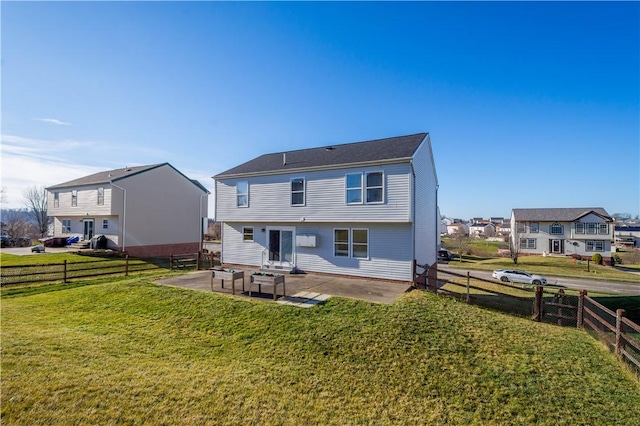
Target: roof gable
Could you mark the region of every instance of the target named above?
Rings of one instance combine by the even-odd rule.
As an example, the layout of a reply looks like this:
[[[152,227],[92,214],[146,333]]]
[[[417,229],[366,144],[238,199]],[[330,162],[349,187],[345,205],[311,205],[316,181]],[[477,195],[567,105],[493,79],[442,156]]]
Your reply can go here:
[[[612,219],[605,209],[600,207],[592,207],[588,208],[544,208],[522,209],[513,209],[513,215],[516,221],[527,221],[550,222],[556,221],[561,222],[572,222],[592,213],[597,215],[607,221],[612,221]]]
[[[282,152],[267,154],[261,156],[214,176],[214,178],[227,177],[238,175],[285,172],[326,167],[335,167],[366,163],[384,162],[411,158],[428,134],[423,132],[418,134],[367,141]]]
[[[84,186],[93,185],[108,184],[164,166],[168,166],[189,181],[208,194],[209,192],[201,183],[196,180],[190,179],[183,174],[169,163],[161,163],[159,164],[149,165],[128,167],[100,172],[56,185],[45,188],[49,190]]]

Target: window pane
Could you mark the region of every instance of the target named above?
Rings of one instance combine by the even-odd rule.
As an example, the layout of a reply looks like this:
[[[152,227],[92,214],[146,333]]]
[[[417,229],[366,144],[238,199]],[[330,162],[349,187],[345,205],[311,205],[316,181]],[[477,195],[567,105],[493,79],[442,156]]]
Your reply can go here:
[[[378,188],[374,189],[367,189],[367,197],[366,201],[369,203],[374,202],[381,202],[382,200],[382,190],[381,188]]]
[[[337,229],[339,230],[335,230],[335,241],[338,242],[348,242],[348,230],[346,229]]]
[[[237,206],[241,207],[242,206],[248,206],[248,199],[247,195],[238,195],[238,197]]]
[[[362,201],[362,192],[360,188],[356,189],[351,189],[347,190],[347,203],[361,203]]]
[[[608,224],[604,223],[603,223],[599,225],[599,233],[602,234],[608,234]]]
[[[536,233],[540,231],[539,230],[538,223],[537,222],[533,222],[530,224],[530,228],[532,233]]]
[[[357,244],[353,244],[353,257],[356,258],[368,258],[368,246],[366,245]]]
[[[361,188],[361,184],[362,176],[361,174],[350,174],[346,176],[346,184],[347,188],[352,189],[357,188]]]
[[[291,190],[294,191],[300,191],[304,190],[304,179],[300,178],[296,178],[291,181]]]
[[[367,176],[367,187],[381,187],[382,185],[382,173],[380,172],[377,172],[373,173],[368,173]]]
[[[349,255],[348,244],[339,243],[341,244],[335,244],[335,256],[346,257]]]
[[[302,192],[294,192],[296,193],[292,193],[292,205],[303,205],[304,203],[304,193]]]
[[[354,244],[358,243],[362,243],[367,244],[368,242],[368,234],[367,230],[353,230],[353,242]]]

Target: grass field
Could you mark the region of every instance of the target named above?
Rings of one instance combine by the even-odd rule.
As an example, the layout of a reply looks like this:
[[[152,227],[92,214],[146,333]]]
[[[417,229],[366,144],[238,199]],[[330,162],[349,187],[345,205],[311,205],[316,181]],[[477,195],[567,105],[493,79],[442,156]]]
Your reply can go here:
[[[4,296],[1,304],[2,346],[2,425],[135,424],[492,424],[572,425],[577,424],[632,424],[640,418],[640,382],[601,345],[582,331],[543,324],[482,309],[423,292],[411,291],[391,306],[334,298],[324,305],[305,309],[155,285],[143,276],[91,282],[84,286],[39,294]]]

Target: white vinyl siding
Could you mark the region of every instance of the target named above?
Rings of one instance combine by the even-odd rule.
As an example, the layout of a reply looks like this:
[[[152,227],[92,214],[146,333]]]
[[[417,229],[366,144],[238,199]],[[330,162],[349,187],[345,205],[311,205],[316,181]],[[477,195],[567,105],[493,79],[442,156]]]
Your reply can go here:
[[[344,228],[337,228],[330,224],[306,224],[295,227],[295,235],[315,235],[318,243],[315,247],[295,247],[295,266],[304,271],[354,276],[359,276],[411,282],[413,269],[411,236],[413,227],[409,224],[400,224],[344,223]],[[255,222],[250,224],[255,228],[254,242],[243,242],[242,228],[247,224],[223,223],[223,262],[258,267],[262,261],[262,254],[267,242],[267,233],[257,231],[266,227],[267,223]],[[368,260],[351,257],[334,257],[334,229],[362,229],[363,225],[368,231]],[[291,224],[269,223],[268,226],[278,227]]]
[[[367,168],[357,168],[317,171],[305,173],[305,202],[303,206],[292,206],[282,199],[290,194],[290,180],[301,175],[297,174],[269,175],[249,178],[248,183],[250,190],[250,200],[248,208],[236,208],[236,183],[247,179],[230,179],[216,180],[216,219],[223,222],[229,221],[240,222],[273,222],[278,221],[299,222],[303,219],[308,222],[332,222],[336,221],[367,222],[409,222],[411,218],[410,206],[411,200],[411,166],[407,163],[385,165],[384,170],[384,202],[372,204],[346,204],[345,199],[345,174],[368,173]],[[435,191],[434,185],[428,191]]]

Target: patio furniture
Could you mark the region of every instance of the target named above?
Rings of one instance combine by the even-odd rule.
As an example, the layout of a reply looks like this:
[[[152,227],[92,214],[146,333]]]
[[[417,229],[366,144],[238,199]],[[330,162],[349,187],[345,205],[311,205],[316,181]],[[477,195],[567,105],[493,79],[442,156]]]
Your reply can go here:
[[[262,285],[269,286],[273,286],[273,297],[274,301],[277,300],[277,288],[278,284],[282,284],[282,296],[285,297],[286,296],[285,285],[285,275],[268,275],[256,274],[250,276],[249,294],[250,298],[252,293],[251,288],[253,284],[258,284],[258,292],[262,294],[261,289]]]
[[[217,269],[213,268],[215,269],[211,269],[212,273],[211,278],[211,289],[213,292],[213,279],[220,279],[222,288],[224,288],[224,280],[231,280],[232,294],[236,295],[235,294],[235,281],[238,279],[242,279],[242,289],[243,293],[245,290],[244,283],[245,285],[244,271],[240,270],[235,270],[231,269],[227,270],[223,269]]]

